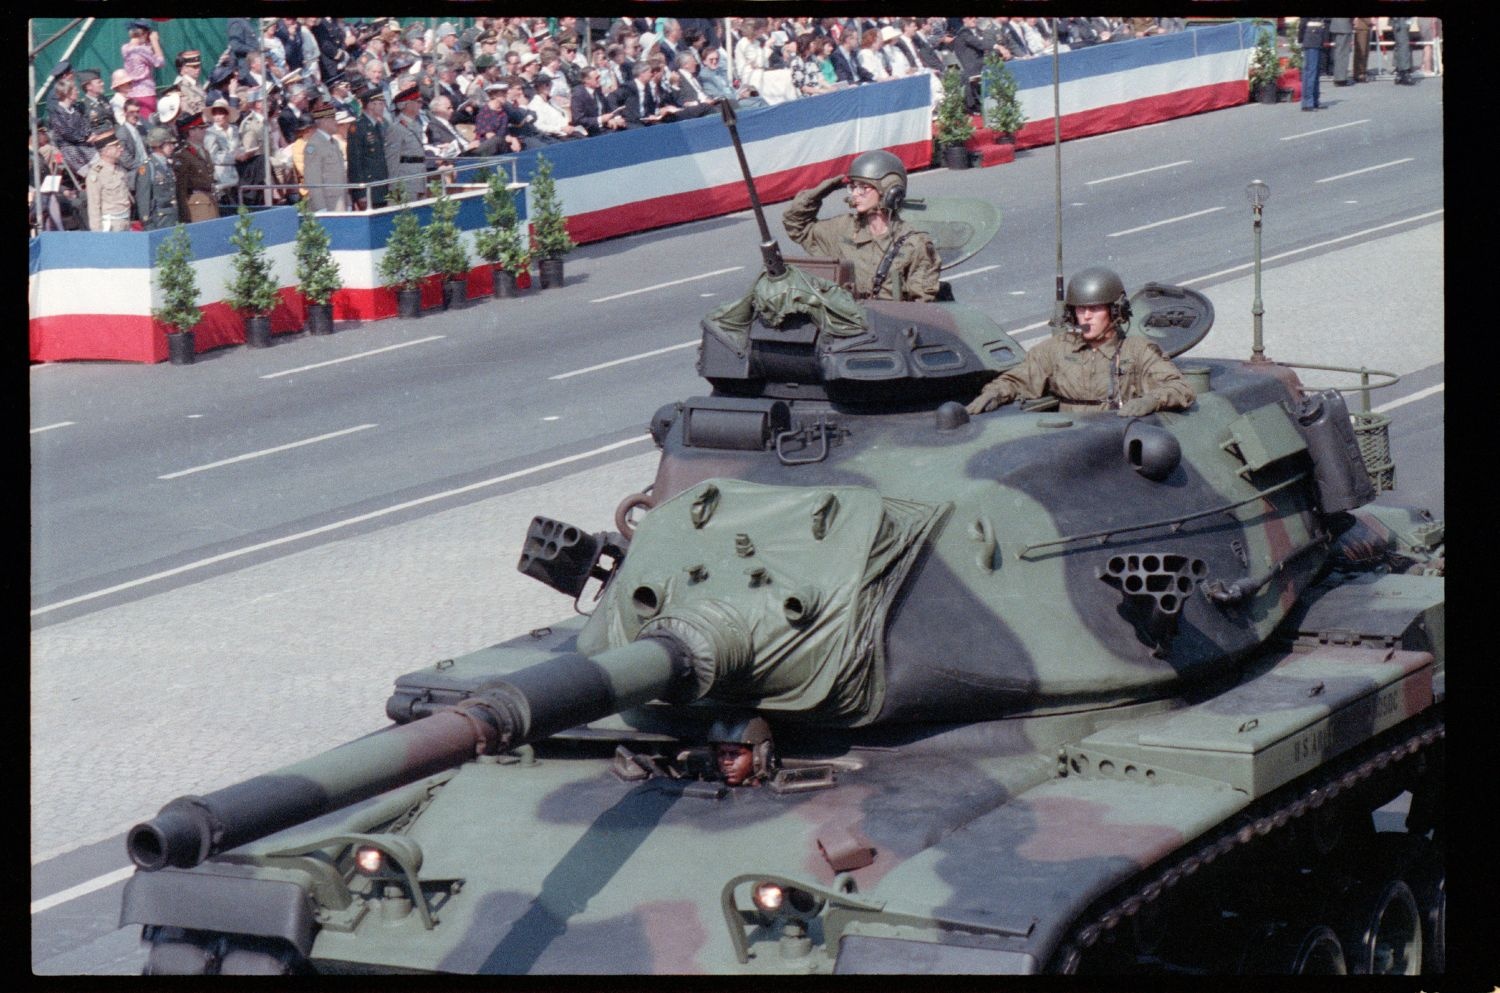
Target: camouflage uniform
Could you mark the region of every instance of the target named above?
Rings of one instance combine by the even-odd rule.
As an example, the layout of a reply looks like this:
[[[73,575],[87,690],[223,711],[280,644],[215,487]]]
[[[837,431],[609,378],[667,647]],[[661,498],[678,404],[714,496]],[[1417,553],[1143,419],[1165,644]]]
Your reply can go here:
[[[799,193],[783,213],[783,223],[789,237],[812,255],[831,256],[850,262],[854,271],[854,292],[857,297],[869,297],[877,268],[893,240],[910,232],[901,246],[877,297],[881,299],[899,299],[908,300],[933,301],[938,294],[940,264],[937,251],[927,235],[908,226],[896,216],[891,219],[886,237],[878,239],[851,214],[822,220],[816,219],[823,199],[829,191],[820,186]]]
[[[979,398],[991,398],[999,402],[985,405],[985,410],[1018,399],[1032,399],[1048,395],[1057,397],[1063,411],[1093,411],[1110,409],[1111,375],[1118,354],[1116,406],[1147,395],[1156,400],[1160,409],[1186,409],[1196,397],[1177,369],[1156,344],[1139,337],[1118,337],[1097,348],[1092,347],[1074,330],[1060,337],[1049,338],[1028,351],[1022,364],[1004,372],[984,387]]]

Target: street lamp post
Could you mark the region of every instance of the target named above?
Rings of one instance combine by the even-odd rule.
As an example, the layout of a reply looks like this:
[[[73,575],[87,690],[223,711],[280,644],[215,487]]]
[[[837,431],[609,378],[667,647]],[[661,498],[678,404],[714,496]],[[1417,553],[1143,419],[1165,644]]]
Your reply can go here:
[[[1268,185],[1257,179],[1248,184],[1246,193],[1253,210],[1254,252],[1254,295],[1252,307],[1253,325],[1253,342],[1251,362],[1265,362],[1262,333],[1262,319],[1264,311],[1261,294],[1261,266],[1262,256],[1261,243],[1262,207],[1269,200],[1270,191]]]

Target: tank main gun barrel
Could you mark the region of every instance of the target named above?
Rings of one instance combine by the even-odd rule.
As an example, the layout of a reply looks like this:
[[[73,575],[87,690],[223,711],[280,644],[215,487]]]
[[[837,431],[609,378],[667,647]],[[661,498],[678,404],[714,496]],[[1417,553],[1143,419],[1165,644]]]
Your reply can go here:
[[[757,221],[761,238],[760,247],[766,272],[773,277],[779,277],[787,271],[778,243],[772,238],[737,130],[737,113],[731,101],[725,99],[720,102],[721,113],[731,138],[748,191],[751,205]]]
[[[203,796],[185,796],[172,800],[151,820],[134,826],[127,835],[127,851],[134,865],[150,872],[170,865],[188,869],[216,854],[460,764],[478,754],[501,752],[656,699],[698,695],[691,648],[669,632],[658,632],[591,657],[571,653],[533,665],[490,684],[470,698],[409,724],[385,729],[296,763]]]

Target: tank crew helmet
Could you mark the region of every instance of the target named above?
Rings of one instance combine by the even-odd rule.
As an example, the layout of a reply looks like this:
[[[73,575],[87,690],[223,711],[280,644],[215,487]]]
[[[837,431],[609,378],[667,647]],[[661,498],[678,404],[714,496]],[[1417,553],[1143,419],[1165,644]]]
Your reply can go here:
[[[750,779],[759,780],[768,777],[775,769],[774,745],[770,727],[766,720],[758,716],[738,719],[718,719],[709,729],[707,740],[713,746],[724,744],[745,746],[751,749],[752,761]]]
[[[1069,323],[1077,324],[1074,307],[1084,305],[1110,305],[1112,318],[1122,334],[1131,314],[1131,308],[1121,277],[1111,269],[1096,266],[1084,269],[1074,274],[1068,282],[1065,293],[1066,316]]]
[[[861,154],[852,161],[847,174],[847,181],[863,181],[876,186],[881,196],[881,207],[891,213],[899,211],[906,197],[907,175],[905,167],[897,156],[887,150],[873,150]]]

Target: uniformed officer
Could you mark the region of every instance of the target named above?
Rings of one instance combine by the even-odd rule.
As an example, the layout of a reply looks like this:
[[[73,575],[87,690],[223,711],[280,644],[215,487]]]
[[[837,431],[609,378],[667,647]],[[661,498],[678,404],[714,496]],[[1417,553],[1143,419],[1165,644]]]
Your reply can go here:
[[[172,131],[165,127],[157,126],[150,129],[145,140],[150,152],[146,164],[146,172],[137,185],[137,210],[146,230],[169,228],[179,222],[176,176],[171,162],[175,141]]]
[[[354,184],[379,182],[389,177],[385,156],[386,136],[386,106],[384,94],[378,88],[368,92],[365,98],[364,112],[359,116],[348,144],[348,178]],[[363,209],[367,202],[372,209],[385,206],[387,194],[386,185],[371,186],[368,191],[352,191],[356,208]]]
[[[126,171],[118,165],[123,147],[112,128],[92,135],[90,141],[99,155],[91,162],[85,175],[85,183],[89,226],[91,230],[103,232],[129,230],[132,200]]]
[[[1396,85],[1416,85],[1412,75],[1412,62],[1410,40],[1410,17],[1390,17],[1390,26],[1393,40],[1395,80]]]
[[[816,187],[800,192],[783,213],[783,223],[790,238],[813,255],[832,256],[852,263],[855,297],[931,301],[938,295],[940,260],[929,236],[907,225],[898,215],[906,194],[906,170],[897,156],[883,149],[860,154],[851,164],[848,175],[833,177]],[[846,182],[851,190],[847,199],[854,213],[823,220],[816,220],[823,199]]]
[[[311,208],[316,211],[327,210],[348,211],[347,175],[344,157],[334,136],[337,128],[335,120],[338,109],[333,103],[315,106],[310,112],[316,128],[307,138],[303,154],[304,165],[303,172]]]
[[[214,197],[214,167],[203,144],[207,126],[200,110],[179,121],[178,128],[185,139],[177,150],[174,166],[177,183],[177,200],[180,218],[184,223],[218,218],[219,213]]]
[[[201,111],[206,107],[205,94],[200,82],[201,70],[201,53],[197,50],[187,50],[180,53],[174,61],[179,74],[173,84],[180,96],[180,111],[185,117]]]
[[[1121,416],[1143,416],[1162,409],[1182,410],[1194,403],[1194,394],[1173,364],[1152,341],[1123,335],[1130,315],[1130,304],[1119,276],[1111,270],[1093,266],[1072,276],[1065,292],[1067,321],[1073,326],[1065,334],[1045,340],[1027,352],[1025,361],[990,381],[966,409],[976,415],[1018,399],[1032,399],[1047,395],[1058,397],[1062,411],[1114,410]]]
[[[393,178],[405,177],[398,184],[404,191],[408,200],[418,199],[425,193],[423,176],[426,171],[425,144],[425,128],[418,118],[422,107],[419,86],[413,81],[394,95],[397,115],[386,133],[385,153],[388,177]]]
[[[104,85],[99,69],[85,69],[79,71],[76,78],[81,92],[78,108],[83,114],[90,134],[112,128],[116,123],[113,109],[108,100],[103,97]]]
[[[707,739],[713,750],[714,765],[721,779],[729,786],[756,786],[773,774],[777,764],[771,730],[765,719],[757,716],[735,721],[720,719],[711,726]]]
[[[1324,45],[1328,36],[1328,19],[1320,17],[1304,17],[1298,23],[1298,41],[1303,49],[1304,63],[1301,75],[1302,92],[1301,107],[1302,111],[1312,111],[1321,108],[1319,89],[1320,68]]]
[[[1329,31],[1333,40],[1333,70],[1334,84],[1341,87],[1351,85],[1350,71],[1354,25],[1354,19],[1350,17],[1334,17],[1329,19]]]

